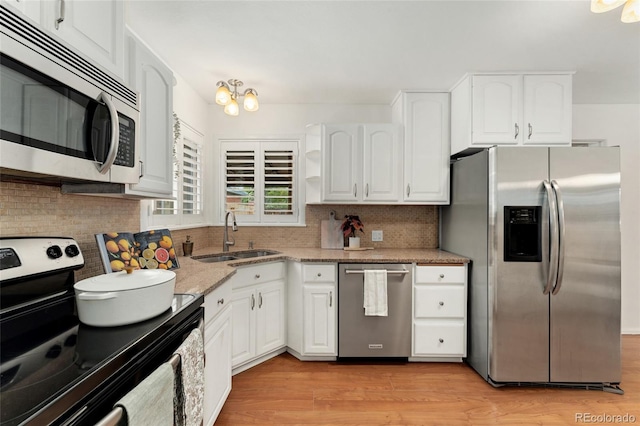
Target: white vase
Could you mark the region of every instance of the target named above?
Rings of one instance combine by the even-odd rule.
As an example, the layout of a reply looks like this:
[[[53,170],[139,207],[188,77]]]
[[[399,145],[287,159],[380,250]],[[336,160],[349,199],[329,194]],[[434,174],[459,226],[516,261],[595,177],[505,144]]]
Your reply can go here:
[[[349,248],[360,248],[360,237],[349,237]]]

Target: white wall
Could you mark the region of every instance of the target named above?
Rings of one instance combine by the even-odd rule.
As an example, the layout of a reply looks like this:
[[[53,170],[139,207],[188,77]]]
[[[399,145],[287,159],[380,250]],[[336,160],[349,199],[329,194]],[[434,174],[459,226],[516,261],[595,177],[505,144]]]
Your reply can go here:
[[[260,105],[259,111],[252,113],[244,111],[241,106],[240,114],[234,118],[223,114],[223,107],[213,103],[210,107],[210,117],[213,124],[213,133],[228,137],[257,135],[282,134],[297,135],[304,134],[306,125],[318,123],[354,123],[391,122],[391,109],[389,105],[340,105],[318,104],[274,104]]]
[[[206,135],[210,131],[208,117],[209,113],[208,109],[209,105],[195,90],[191,88],[181,76],[174,74],[177,83],[174,87],[173,98],[174,111],[178,116],[182,120],[196,130]]]
[[[640,334],[640,105],[573,105],[573,139],[605,139],[608,146],[621,146],[621,220],[622,254],[622,333]]]

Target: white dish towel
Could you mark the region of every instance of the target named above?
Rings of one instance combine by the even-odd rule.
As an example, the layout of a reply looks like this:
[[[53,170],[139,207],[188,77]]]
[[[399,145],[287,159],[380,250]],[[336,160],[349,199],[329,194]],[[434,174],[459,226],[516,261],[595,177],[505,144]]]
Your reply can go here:
[[[387,291],[387,270],[364,270],[364,299],[363,304],[365,312],[365,316],[388,316]]]
[[[116,406],[120,406],[126,411],[127,423],[128,426],[172,426],[174,422],[174,408],[173,404],[174,388],[174,370],[170,363],[164,363],[146,378],[137,386],[116,403]]]

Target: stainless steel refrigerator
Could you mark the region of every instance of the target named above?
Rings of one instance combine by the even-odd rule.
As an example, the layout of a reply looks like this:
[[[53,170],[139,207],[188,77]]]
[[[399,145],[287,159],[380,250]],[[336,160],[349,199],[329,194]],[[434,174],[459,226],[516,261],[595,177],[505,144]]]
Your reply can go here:
[[[601,387],[606,390],[619,391],[616,385],[621,381],[621,301],[620,235],[619,212],[620,192],[619,147],[578,148],[516,147],[494,147],[454,161],[451,167],[451,204],[441,209],[440,248],[470,258],[468,362],[481,376],[494,385],[536,383]]]

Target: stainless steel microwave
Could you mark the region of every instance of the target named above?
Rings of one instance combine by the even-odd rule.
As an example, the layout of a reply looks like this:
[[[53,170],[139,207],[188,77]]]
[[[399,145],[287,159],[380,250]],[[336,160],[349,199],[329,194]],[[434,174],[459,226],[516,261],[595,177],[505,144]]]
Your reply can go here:
[[[137,183],[140,175],[137,129],[140,113],[138,94],[42,29],[0,5],[0,174],[33,177],[52,176],[63,182],[92,182]]]

